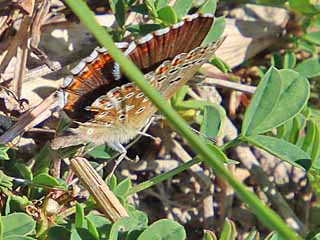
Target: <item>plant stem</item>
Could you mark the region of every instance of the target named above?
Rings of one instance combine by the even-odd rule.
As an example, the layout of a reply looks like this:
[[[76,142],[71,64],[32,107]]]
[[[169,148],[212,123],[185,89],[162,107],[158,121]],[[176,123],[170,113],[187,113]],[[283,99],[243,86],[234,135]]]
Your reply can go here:
[[[182,164],[176,168],[165,173],[155,177],[138,185],[137,185],[130,189],[127,195],[131,195],[135,193],[139,192],[148,188],[174,176],[183,171],[200,162],[201,162],[201,160],[196,158]]]

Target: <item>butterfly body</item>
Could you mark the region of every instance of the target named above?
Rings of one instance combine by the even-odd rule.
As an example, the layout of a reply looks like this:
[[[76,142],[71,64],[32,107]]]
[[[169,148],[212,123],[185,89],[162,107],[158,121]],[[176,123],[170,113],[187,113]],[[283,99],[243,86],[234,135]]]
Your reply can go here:
[[[91,55],[72,70],[73,76],[65,78],[63,89],[59,92],[59,104],[69,117],[77,123],[78,127],[70,130],[71,135],[57,138],[52,143],[53,149],[83,143],[92,143],[96,145],[106,144],[117,151],[124,151],[123,145],[138,135],[142,128],[146,126],[156,109],[140,89],[123,75],[119,67],[104,48],[97,48]],[[145,73],[145,77],[161,94],[165,99],[169,99],[178,89],[189,81],[203,64],[211,57],[223,41],[220,41],[203,46],[199,46],[210,29],[214,19],[212,15],[200,15],[195,14],[188,17],[183,21],[169,28],[162,29],[147,35],[139,40],[129,43],[118,43],[117,46]]]

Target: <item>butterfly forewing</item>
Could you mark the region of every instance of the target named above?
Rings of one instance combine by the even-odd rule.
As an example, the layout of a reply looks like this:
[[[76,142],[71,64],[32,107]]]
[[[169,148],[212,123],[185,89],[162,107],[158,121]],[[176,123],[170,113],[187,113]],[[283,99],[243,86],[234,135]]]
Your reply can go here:
[[[105,49],[97,48],[86,60],[81,62],[72,72],[73,76],[66,78],[63,87],[61,104],[68,115],[79,124],[79,128],[72,131],[81,141],[99,144],[106,143],[117,150],[122,149],[121,144],[125,143],[137,135],[141,128],[147,124],[148,120],[154,113],[156,109],[140,89],[128,80],[122,73],[119,67]],[[193,14],[182,21],[170,27],[153,32],[138,40],[130,43],[118,43],[118,47],[145,73],[145,77],[162,95],[165,99],[169,99],[179,88],[192,78],[202,64],[210,58],[222,41],[203,47],[199,47],[210,29],[214,19],[213,15],[201,15]]]

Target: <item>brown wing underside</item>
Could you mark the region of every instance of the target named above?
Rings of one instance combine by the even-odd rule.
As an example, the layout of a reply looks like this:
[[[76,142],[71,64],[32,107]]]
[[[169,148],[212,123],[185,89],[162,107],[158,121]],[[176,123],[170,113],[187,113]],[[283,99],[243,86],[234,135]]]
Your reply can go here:
[[[85,108],[91,105],[98,98],[114,88],[125,84],[128,82],[127,78],[123,77],[116,64],[106,50],[102,48],[98,48],[84,61],[81,62],[77,67],[72,70],[73,76],[66,78],[63,87],[64,92],[63,107],[67,114],[76,121],[84,122],[94,118],[94,115],[99,112],[93,111],[88,112]],[[203,15],[190,17],[168,29],[164,29],[156,31],[132,43],[119,43],[118,46],[142,71],[147,72],[156,68],[166,59],[171,59],[183,52],[188,52],[200,45],[210,29],[214,19],[213,16],[204,16]]]

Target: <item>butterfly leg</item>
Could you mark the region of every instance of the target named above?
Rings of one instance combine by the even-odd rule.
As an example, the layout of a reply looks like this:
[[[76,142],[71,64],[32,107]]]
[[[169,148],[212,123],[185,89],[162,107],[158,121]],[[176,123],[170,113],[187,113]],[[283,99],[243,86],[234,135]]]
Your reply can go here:
[[[108,178],[112,176],[117,168],[124,158],[127,158],[126,153],[127,155],[127,151],[126,149],[123,145],[119,144],[113,144],[108,146],[112,147],[111,148],[119,152],[120,154],[120,156],[115,161],[115,165],[113,167],[112,171],[109,173]]]
[[[138,134],[142,136],[144,136],[150,138],[155,141],[160,141],[162,140],[158,137],[155,137],[150,134],[149,134],[145,132],[139,132]]]

